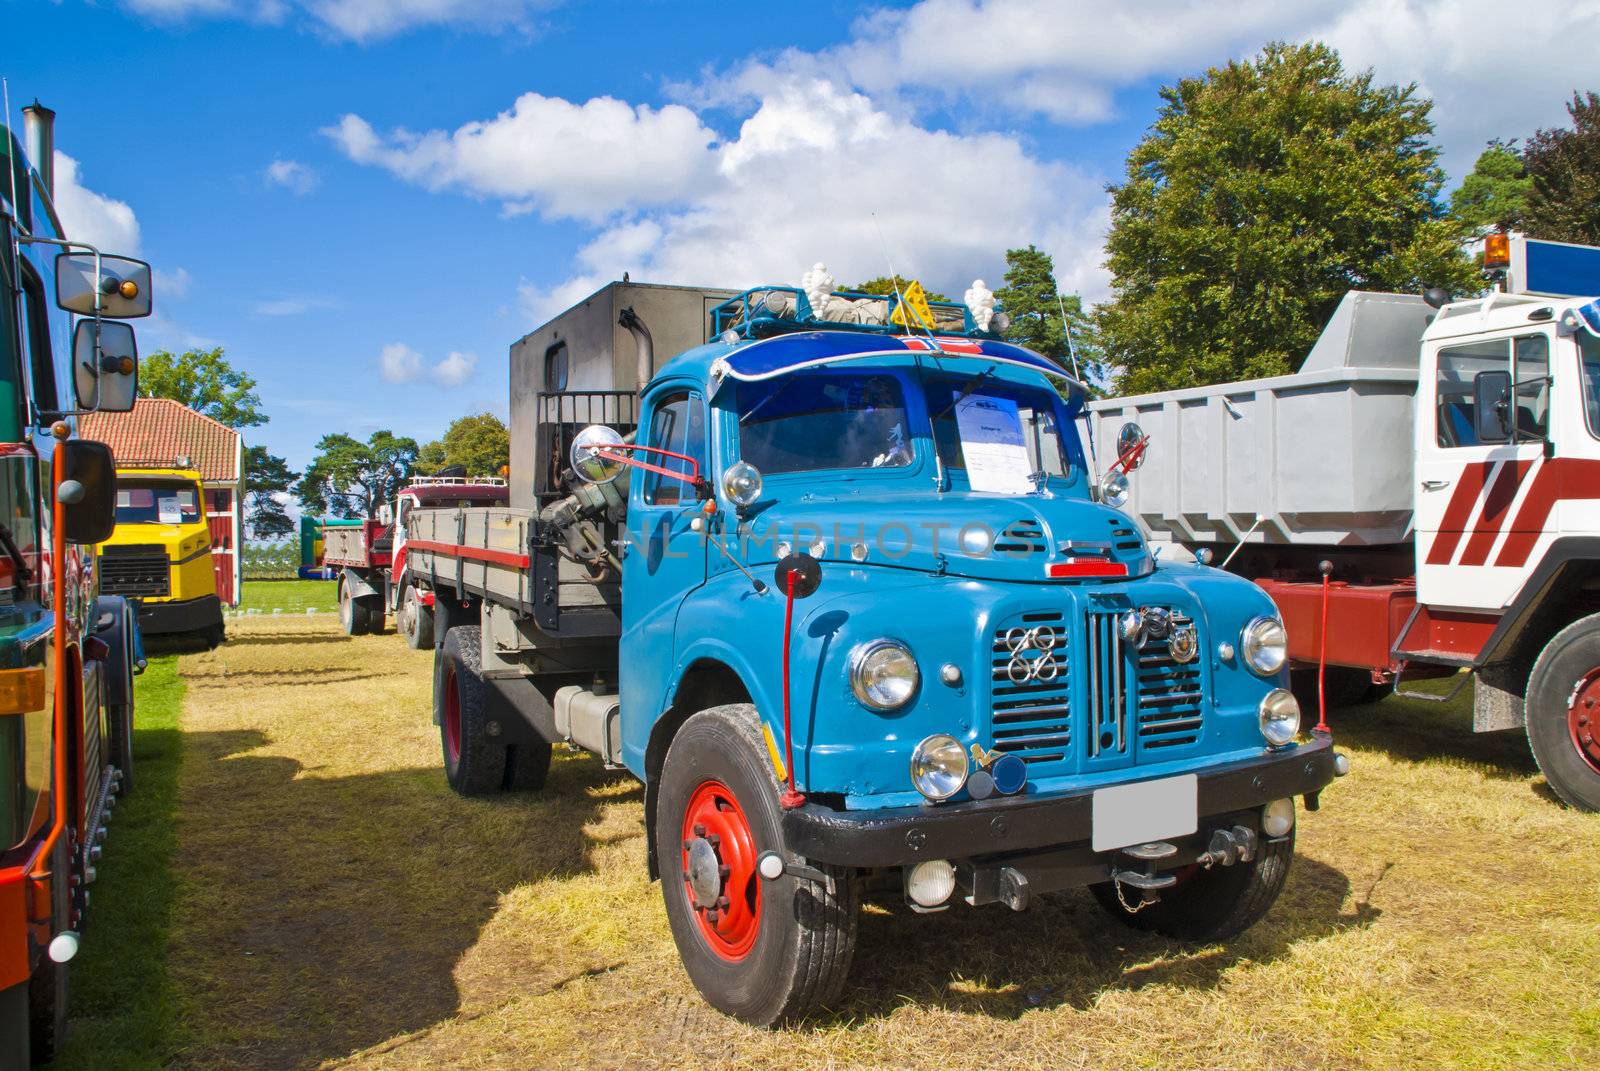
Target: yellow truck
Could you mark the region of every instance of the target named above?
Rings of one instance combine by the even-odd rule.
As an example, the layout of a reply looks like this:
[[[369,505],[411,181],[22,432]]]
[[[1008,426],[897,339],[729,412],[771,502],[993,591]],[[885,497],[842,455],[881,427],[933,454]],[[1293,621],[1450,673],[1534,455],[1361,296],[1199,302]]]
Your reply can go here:
[[[224,639],[224,626],[212,559],[212,541],[205,509],[201,474],[190,468],[118,468],[117,481],[116,528],[110,539],[96,547],[103,593],[121,595],[137,603],[139,626],[144,635],[167,633],[199,633],[212,648]]]

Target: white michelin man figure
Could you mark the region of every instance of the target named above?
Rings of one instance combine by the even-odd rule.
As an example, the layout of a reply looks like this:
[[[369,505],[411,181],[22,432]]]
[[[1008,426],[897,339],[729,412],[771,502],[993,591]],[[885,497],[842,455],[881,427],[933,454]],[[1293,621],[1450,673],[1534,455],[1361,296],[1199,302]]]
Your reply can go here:
[[[801,287],[807,297],[814,316],[822,317],[826,309],[828,300],[835,288],[836,281],[822,262],[817,262],[802,276]]]
[[[988,331],[994,314],[996,302],[995,295],[987,288],[983,279],[976,279],[965,293],[964,302],[972,314],[975,323],[979,331]]]

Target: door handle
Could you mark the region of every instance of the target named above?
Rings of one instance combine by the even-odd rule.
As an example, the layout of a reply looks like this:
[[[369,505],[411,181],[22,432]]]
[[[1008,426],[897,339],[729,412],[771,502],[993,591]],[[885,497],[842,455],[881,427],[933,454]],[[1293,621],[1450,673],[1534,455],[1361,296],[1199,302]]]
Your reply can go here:
[[[1450,485],[1451,480],[1423,480],[1421,484],[1422,488],[1427,491],[1433,491],[1440,490]]]

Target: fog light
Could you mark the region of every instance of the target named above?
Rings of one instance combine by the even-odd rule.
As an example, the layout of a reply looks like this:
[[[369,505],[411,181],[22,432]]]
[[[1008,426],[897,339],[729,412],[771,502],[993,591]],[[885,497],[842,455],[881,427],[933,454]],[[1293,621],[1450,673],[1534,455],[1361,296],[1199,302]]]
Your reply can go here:
[[[959,792],[966,782],[968,774],[968,760],[966,751],[955,738],[946,734],[936,734],[926,738],[917,745],[913,753],[910,766],[911,778],[916,789],[929,800],[937,802],[947,799]]]
[[[1274,800],[1263,809],[1262,825],[1263,831],[1268,837],[1277,838],[1285,836],[1293,829],[1295,821],[1295,806],[1292,798]]]
[[[905,884],[906,895],[918,907],[933,908],[944,904],[954,892],[956,883],[955,869],[948,860],[930,860],[916,864],[907,870]]]
[[[1297,701],[1291,692],[1281,688],[1270,691],[1263,699],[1259,708],[1259,723],[1261,732],[1271,747],[1282,747],[1292,742],[1299,731],[1300,723],[1300,709]]]

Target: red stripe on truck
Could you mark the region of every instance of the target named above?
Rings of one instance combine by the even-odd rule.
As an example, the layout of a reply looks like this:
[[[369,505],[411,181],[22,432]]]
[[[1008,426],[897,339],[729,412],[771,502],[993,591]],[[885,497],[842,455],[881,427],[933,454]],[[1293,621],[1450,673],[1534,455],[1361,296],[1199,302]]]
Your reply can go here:
[[[407,541],[406,545],[409,551],[428,551],[447,556],[518,568],[527,568],[531,563],[531,558],[525,554],[413,539]]]
[[[1446,565],[1451,563],[1458,544],[1464,533],[1465,525],[1482,491],[1493,462],[1477,462],[1466,466],[1446,508],[1426,560],[1428,565]]]

